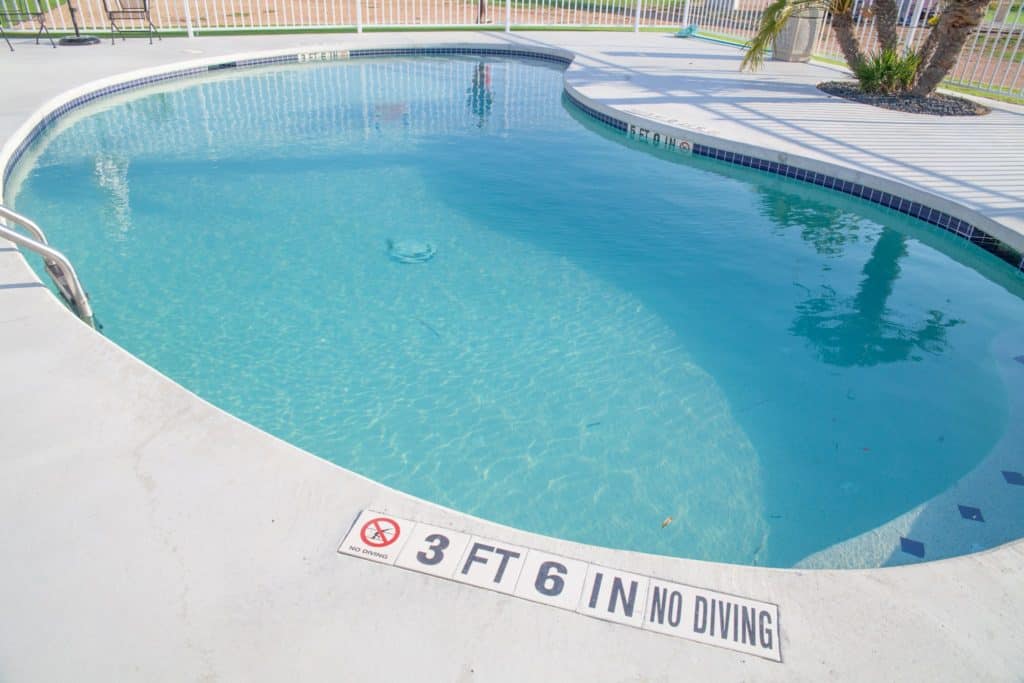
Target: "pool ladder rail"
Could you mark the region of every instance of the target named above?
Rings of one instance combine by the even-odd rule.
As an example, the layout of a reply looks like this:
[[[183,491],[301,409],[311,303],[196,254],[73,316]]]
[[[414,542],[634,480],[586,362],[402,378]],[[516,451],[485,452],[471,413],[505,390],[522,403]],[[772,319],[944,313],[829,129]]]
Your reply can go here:
[[[76,314],[79,318],[95,330],[97,325],[86,293],[82,286],[72,265],[65,255],[51,247],[44,233],[39,226],[26,217],[0,204],[0,216],[8,225],[0,224],[0,237],[9,241],[18,246],[34,252],[43,258],[45,268],[65,302]],[[32,235],[32,238],[15,231],[11,226],[20,226]]]

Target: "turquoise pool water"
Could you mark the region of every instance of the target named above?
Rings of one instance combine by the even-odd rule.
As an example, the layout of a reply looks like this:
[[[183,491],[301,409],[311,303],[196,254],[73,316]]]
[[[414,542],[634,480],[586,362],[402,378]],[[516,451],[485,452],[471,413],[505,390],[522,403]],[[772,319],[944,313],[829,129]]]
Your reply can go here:
[[[563,100],[560,69],[541,63],[490,58],[368,60],[231,73],[113,99],[44,138],[28,158],[14,200],[76,264],[108,337],[209,401],[298,446],[395,488],[498,522],[588,543],[718,561],[785,566],[883,524],[943,492],[991,454],[1009,424],[1008,393],[991,350],[999,336],[1020,333],[1024,316],[1021,279],[1004,263],[923,223],[853,198],[712,160],[654,153],[586,119]]]

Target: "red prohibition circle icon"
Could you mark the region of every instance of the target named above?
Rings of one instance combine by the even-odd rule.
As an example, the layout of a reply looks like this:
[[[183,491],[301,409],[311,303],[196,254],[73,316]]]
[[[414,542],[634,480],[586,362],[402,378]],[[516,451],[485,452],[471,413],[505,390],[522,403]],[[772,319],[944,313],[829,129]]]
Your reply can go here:
[[[399,538],[400,532],[400,526],[394,519],[383,517],[377,517],[366,522],[362,527],[360,533],[360,537],[363,542],[370,547],[379,548],[387,547],[392,544]]]

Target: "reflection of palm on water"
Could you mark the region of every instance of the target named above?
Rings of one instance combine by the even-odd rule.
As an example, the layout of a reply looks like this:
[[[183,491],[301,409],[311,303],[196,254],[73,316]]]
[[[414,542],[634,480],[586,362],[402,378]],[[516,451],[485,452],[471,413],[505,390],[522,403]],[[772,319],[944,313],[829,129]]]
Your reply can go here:
[[[825,287],[819,296],[809,298],[797,306],[798,317],[791,327],[792,332],[811,341],[825,363],[843,366],[867,366],[907,360],[915,348],[931,354],[941,352],[946,346],[945,330],[963,322],[957,319],[945,320],[942,311],[930,310],[927,319],[915,330],[892,319],[887,304],[900,273],[899,260],[907,254],[906,237],[896,231],[885,229],[880,235],[863,270],[863,278],[852,301],[839,299],[831,288]]]
[[[892,319],[888,303],[901,272],[899,261],[907,255],[907,238],[897,231],[885,229],[880,234],[862,271],[862,277],[856,295],[851,299],[842,298],[828,285],[821,286],[816,296],[806,287],[807,298],[797,306],[798,316],[790,328],[791,332],[809,340],[825,363],[841,366],[869,366],[907,360],[915,349],[933,354],[942,352],[946,346],[945,330],[963,322],[957,319],[945,320],[942,311],[929,310],[927,319],[915,329]],[[802,239],[823,256],[842,256],[847,247],[861,240],[861,223],[857,217],[837,207],[806,206],[788,196],[765,193],[762,206],[781,228],[800,227]]]

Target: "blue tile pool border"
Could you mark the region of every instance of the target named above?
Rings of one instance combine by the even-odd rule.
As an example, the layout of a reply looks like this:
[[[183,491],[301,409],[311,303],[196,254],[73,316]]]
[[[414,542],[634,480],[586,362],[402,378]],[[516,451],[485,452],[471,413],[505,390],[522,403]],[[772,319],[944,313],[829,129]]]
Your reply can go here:
[[[668,136],[631,126],[627,121],[600,111],[588,105],[567,88],[565,92],[569,101],[588,116],[627,135],[640,137],[659,146],[663,143],[694,154],[779,175],[852,195],[922,220],[953,234],[993,254],[1019,271],[1024,272],[1024,254],[968,222],[934,208],[889,192],[786,164]],[[454,47],[429,47],[375,48],[298,53],[214,63],[161,73],[110,85],[71,99],[45,115],[20,142],[8,159],[3,171],[3,186],[7,185],[10,175],[30,146],[52,125],[64,115],[100,98],[162,82],[199,76],[206,73],[231,69],[314,61],[404,56],[447,55],[499,56],[537,59],[567,66],[572,63],[572,57],[536,50],[478,46]]]
[[[920,559],[925,558],[925,545],[923,542],[900,536],[900,550],[905,553],[909,554]]]
[[[481,47],[423,47],[356,49],[348,51],[351,59],[364,58],[403,56],[448,55],[495,56],[517,57],[547,61],[567,66],[573,61],[570,57],[530,50],[499,47]]]
[[[990,235],[969,222],[916,201],[905,198],[893,193],[796,166],[689,141],[681,135],[674,137],[643,128],[595,109],[588,105],[567,89],[566,94],[570,102],[588,116],[629,136],[659,147],[674,148],[697,155],[759,170],[830,189],[854,196],[924,221],[971,243],[993,254],[1019,271],[1024,273],[1024,255],[1013,247]]]

